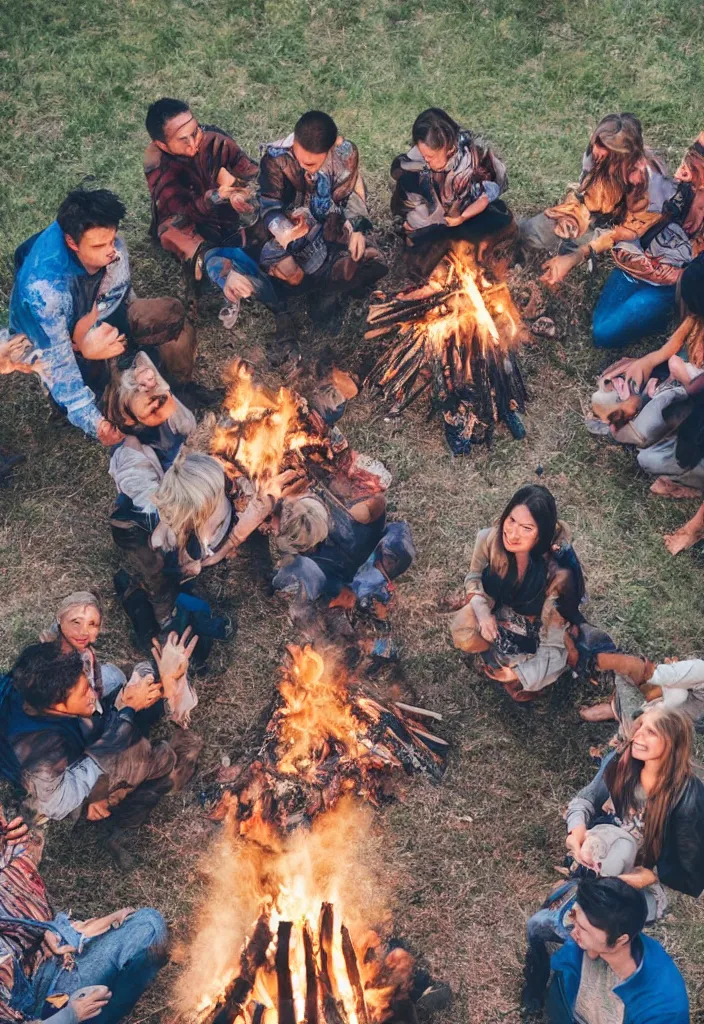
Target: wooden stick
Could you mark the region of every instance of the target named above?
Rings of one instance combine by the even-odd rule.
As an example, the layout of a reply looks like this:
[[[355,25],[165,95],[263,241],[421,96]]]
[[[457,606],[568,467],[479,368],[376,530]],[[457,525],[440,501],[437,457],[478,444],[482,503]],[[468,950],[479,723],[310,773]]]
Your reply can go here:
[[[341,932],[342,949],[348,976],[355,998],[355,1008],[359,1024],[370,1024],[367,1012],[356,953],[351,938],[349,931],[346,926],[342,923]]]
[[[278,993],[278,1024],[296,1024],[294,1007],[292,982],[289,959],[289,951],[292,922],[281,921],[278,927],[275,963]]]
[[[221,1005],[217,1007],[212,1018],[212,1024],[232,1024],[240,1014],[244,1003],[255,982],[257,971],[266,963],[266,953],[273,937],[267,916],[261,915],[258,921],[251,939],[243,951],[240,960],[240,975],[232,982],[223,999]]]
[[[426,717],[434,719],[438,721],[442,721],[442,715],[434,711],[396,701],[394,705],[402,711],[418,717]]]
[[[306,979],[305,1016],[306,1024],[318,1024],[318,993],[317,972],[313,946],[312,932],[308,923],[306,922],[303,933]]]

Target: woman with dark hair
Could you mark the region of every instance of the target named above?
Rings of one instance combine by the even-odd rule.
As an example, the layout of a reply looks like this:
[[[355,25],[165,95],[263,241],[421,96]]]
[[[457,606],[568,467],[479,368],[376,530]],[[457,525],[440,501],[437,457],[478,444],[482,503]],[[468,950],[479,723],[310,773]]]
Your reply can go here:
[[[454,238],[480,238],[506,229],[513,224],[513,217],[500,197],[508,185],[506,169],[487,143],[472,132],[462,128],[441,108],[429,108],[416,118],[412,131],[413,146],[408,152],[395,158],[391,168],[391,175],[396,184],[391,203],[392,212],[403,217],[403,227],[409,246]]]
[[[571,187],[564,202],[520,224],[520,239],[524,248],[555,253],[544,265],[543,281],[551,287],[560,284],[574,268],[606,252],[612,251],[617,264],[608,279],[596,306],[593,317],[593,343],[600,348],[618,348],[666,328],[674,308],[675,287],[668,275],[658,268],[669,260],[674,268],[682,267],[692,256],[686,241],[670,231],[662,234],[673,218],[666,205],[675,198],[676,184],[669,177],[663,163],[644,145],[641,122],[631,113],[607,114],[600,122],[592,135],[583,158],[582,171],[578,184]],[[639,241],[643,251],[653,247],[659,259],[646,277],[621,268],[622,248]]]
[[[555,499],[548,489],[539,485],[526,485],[513,495],[496,525],[479,531],[465,583],[465,604],[453,617],[451,627],[454,645],[466,653],[478,654],[482,657],[486,674],[502,683],[514,701],[527,701],[559,677],[568,665],[568,648],[565,643],[565,630],[584,621],[580,608],[584,593],[583,574],[565,527],[558,519]]]

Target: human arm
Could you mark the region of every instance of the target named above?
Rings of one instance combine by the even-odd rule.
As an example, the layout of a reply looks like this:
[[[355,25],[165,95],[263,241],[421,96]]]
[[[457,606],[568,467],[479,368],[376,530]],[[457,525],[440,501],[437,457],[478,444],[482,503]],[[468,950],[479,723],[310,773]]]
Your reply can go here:
[[[163,646],[158,640],[154,640],[152,646],[152,653],[158,669],[161,689],[171,691],[187,672],[190,659],[197,644],[199,637],[192,633],[191,627],[187,627],[180,638],[176,632],[170,632]]]
[[[46,369],[45,383],[57,404],[63,407],[70,422],[91,436],[98,437],[98,428],[103,418],[97,407],[94,394],[84,383],[74,353],[69,323],[72,301],[60,283],[36,282],[29,286],[25,303],[31,313],[36,330],[36,337],[31,337],[38,349]]]
[[[135,668],[130,678],[122,688],[115,699],[115,706],[119,711],[124,707],[129,707],[136,712],[149,708],[163,696],[163,689],[161,683],[156,680],[153,672],[148,669],[148,663],[143,663]]]
[[[476,216],[486,210],[491,201],[487,193],[485,192],[466,207],[459,216],[445,216],[445,223],[451,227],[456,227]]]
[[[594,818],[609,798],[609,791],[604,776],[604,770],[606,766],[615,756],[615,751],[605,758],[599,770],[592,781],[575,795],[568,805],[565,816],[567,832],[567,845],[569,849],[581,848],[586,833]]]
[[[152,501],[153,497],[161,482],[164,474],[156,455],[150,447],[141,443],[136,437],[130,436],[124,442],[114,453],[110,461],[109,472],[119,492],[128,496],[139,510],[157,517],[157,511]]]
[[[498,629],[495,617],[493,613],[493,603],[484,590],[482,579],[483,573],[490,563],[490,550],[493,528],[479,530],[475,543],[470,563],[469,571],[466,575],[464,581],[465,594],[477,620],[482,637],[490,643],[497,638]]]
[[[633,360],[628,367],[626,377],[628,381],[632,381],[640,389],[651,376],[655,368],[677,354],[683,346],[692,327],[692,317],[686,317],[665,343],[657,349],[639,358]]]
[[[30,342],[24,334],[16,334],[12,335],[6,330],[0,330],[0,375],[8,375],[15,372],[27,374],[36,373],[41,376],[46,376],[46,367],[42,362],[37,351],[33,349]]]
[[[29,796],[30,803],[35,811],[51,820],[62,820],[78,808],[90,797],[103,773],[102,769],[92,758],[85,756],[62,770],[57,769],[56,765],[49,762],[41,762],[23,773],[22,779]]]
[[[637,866],[630,872],[617,876],[623,881],[632,887],[638,889],[643,889],[656,883],[658,879],[656,872],[643,866]]]

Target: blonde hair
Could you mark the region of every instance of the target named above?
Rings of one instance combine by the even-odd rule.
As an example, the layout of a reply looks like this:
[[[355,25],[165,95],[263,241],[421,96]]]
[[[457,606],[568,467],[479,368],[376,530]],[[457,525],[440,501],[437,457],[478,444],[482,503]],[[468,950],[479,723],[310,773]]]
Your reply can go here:
[[[111,378],[105,390],[102,401],[102,409],[106,418],[123,432],[132,433],[139,425],[130,405],[135,394],[145,392],[155,396],[171,394],[171,389],[149,356],[141,351],[136,354],[131,366],[123,371],[118,370],[115,363],[112,368]],[[173,427],[179,434],[190,435],[196,428],[195,416],[175,397],[177,412],[170,420],[176,420]],[[151,387],[145,387],[139,375],[149,374],[153,374],[155,384]]]
[[[178,547],[184,547],[191,532],[202,542],[202,530],[217,508],[225,492],[225,474],[222,466],[213,456],[197,453],[186,453],[183,449],[164,477],[152,500],[160,515],[160,519],[174,534]]]
[[[97,595],[92,592],[87,591],[85,592],[74,592],[64,598],[59,604],[56,611],[54,620],[51,625],[45,632],[46,636],[51,636],[57,640],[61,633],[60,624],[61,620],[72,608],[77,607],[83,608],[88,607],[95,607],[102,622],[103,610],[100,600]]]
[[[306,495],[299,498],[283,501],[280,514],[280,528],[275,542],[280,554],[298,554],[308,552],[326,539],[329,532],[329,520],[327,508],[321,499],[313,495]]]

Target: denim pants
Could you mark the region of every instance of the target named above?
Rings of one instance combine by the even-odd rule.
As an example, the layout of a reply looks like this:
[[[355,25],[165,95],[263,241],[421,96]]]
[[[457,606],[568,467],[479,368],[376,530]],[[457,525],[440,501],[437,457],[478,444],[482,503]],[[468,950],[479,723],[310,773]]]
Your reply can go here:
[[[285,300],[279,295],[272,279],[261,270],[255,261],[244,249],[235,247],[219,247],[208,250],[204,262],[206,272],[211,281],[223,291],[229,272],[233,270],[248,278],[253,286],[255,298],[274,313],[282,312],[285,308]]]
[[[594,345],[602,349],[611,349],[623,347],[639,340],[650,334],[659,333],[667,329],[675,304],[675,286],[656,286],[644,281],[638,281],[617,268],[610,273],[593,312],[592,328]]]
[[[44,962],[31,980],[34,991],[34,1016],[41,1017],[46,997],[58,994],[72,995],[77,989],[93,985],[106,985],[112,993],[109,1003],[94,1020],[98,1024],[116,1024],[128,1014],[143,993],[151,984],[166,960],[167,926],[161,914],[153,908],[143,908],[138,910],[117,929],[111,929],[99,936],[86,940],[82,952],[75,954],[75,968],[66,970],[61,957],[53,956]]]

